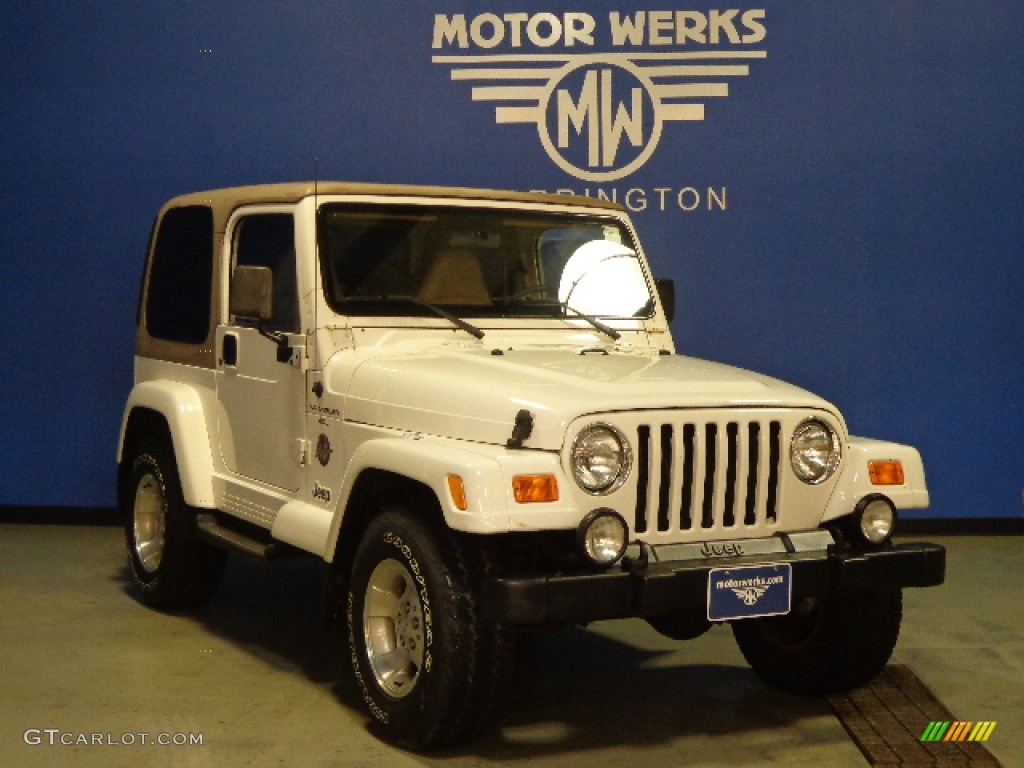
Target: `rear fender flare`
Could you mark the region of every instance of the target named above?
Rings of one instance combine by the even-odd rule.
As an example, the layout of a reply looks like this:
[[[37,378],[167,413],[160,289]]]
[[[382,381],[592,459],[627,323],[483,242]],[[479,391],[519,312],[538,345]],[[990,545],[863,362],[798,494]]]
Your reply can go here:
[[[132,415],[140,409],[152,411],[163,418],[170,433],[185,502],[191,506],[213,508],[216,504],[213,485],[213,462],[207,416],[200,394],[191,386],[177,382],[162,380],[138,383],[130,393],[123,415],[117,454],[119,464],[129,459],[125,454],[127,432]]]

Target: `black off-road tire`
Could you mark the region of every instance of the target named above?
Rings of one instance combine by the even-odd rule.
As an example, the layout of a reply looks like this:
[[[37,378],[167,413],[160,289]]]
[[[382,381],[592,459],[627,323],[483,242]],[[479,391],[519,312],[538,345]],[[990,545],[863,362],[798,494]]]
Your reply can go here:
[[[467,539],[400,507],[389,507],[369,524],[358,547],[348,585],[346,612],[349,650],[356,686],[374,722],[374,728],[385,740],[413,750],[465,743],[478,734],[494,712],[511,655],[511,637],[502,626],[481,619],[477,592],[479,580],[488,567],[482,548],[472,546]]]
[[[167,439],[154,438],[143,443],[133,458],[127,483],[121,494],[121,502],[125,523],[125,536],[131,575],[146,605],[165,611],[182,611],[202,606],[214,595],[224,575],[227,553],[198,538],[196,531],[196,511],[185,503],[173,452]]]
[[[755,672],[773,687],[804,695],[825,695],[849,690],[867,683],[885,667],[898,639],[902,615],[902,594],[900,590],[862,592],[825,600],[816,608],[802,615],[798,612],[786,616],[736,621],[731,625],[739,648]]]

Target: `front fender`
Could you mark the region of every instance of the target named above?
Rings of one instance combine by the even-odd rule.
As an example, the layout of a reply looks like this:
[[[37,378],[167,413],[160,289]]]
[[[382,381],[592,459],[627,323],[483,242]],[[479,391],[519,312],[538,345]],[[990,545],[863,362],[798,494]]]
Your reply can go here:
[[[871,494],[881,494],[890,498],[897,509],[923,508],[928,506],[929,498],[923,465],[919,452],[911,446],[851,436],[848,441],[840,477],[826,509],[822,523],[853,512],[856,505],[862,498]],[[905,480],[902,485],[873,485],[869,475],[868,462],[874,460],[901,461]]]
[[[140,408],[152,411],[163,417],[170,431],[184,499],[188,505],[200,507],[214,507],[216,502],[213,487],[213,464],[206,415],[200,395],[193,387],[179,382],[160,380],[136,384],[130,394],[124,410],[118,447],[118,461],[123,463],[126,433],[132,413]]]
[[[477,533],[508,531],[509,500],[504,488],[501,467],[494,457],[477,451],[471,451],[444,442],[411,437],[386,437],[367,441],[357,448],[348,465],[339,496],[339,509],[344,510],[359,477],[365,470],[380,470],[411,479],[429,487],[438,499],[446,522],[453,529]],[[468,509],[457,509],[446,481],[449,475],[459,475],[465,484]],[[333,533],[337,533],[340,522],[336,520]]]
[[[362,443],[353,454],[340,489],[338,509],[329,538],[332,543],[337,540],[344,512],[360,475],[366,470],[381,470],[416,481],[431,489],[439,502],[446,524],[452,529],[470,533],[491,534],[530,530],[573,528],[582,516],[571,495],[562,492],[560,501],[524,504],[515,502],[511,479],[518,474],[551,474],[556,476],[561,490],[565,485],[557,454],[543,451],[510,451],[500,447],[409,436],[405,437],[382,437]],[[462,477],[466,492],[467,510],[459,509],[452,498],[447,479],[450,474]]]

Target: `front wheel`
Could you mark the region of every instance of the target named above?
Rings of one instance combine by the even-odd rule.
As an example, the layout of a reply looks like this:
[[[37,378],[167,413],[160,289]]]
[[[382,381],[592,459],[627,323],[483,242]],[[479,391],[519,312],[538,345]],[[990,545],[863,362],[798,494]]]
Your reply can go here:
[[[735,621],[732,626],[739,648],[755,672],[771,685],[790,692],[808,695],[822,695],[844,691],[867,683],[886,666],[898,638],[902,614],[902,594],[900,590],[863,592],[819,601],[803,601],[790,615]]]
[[[455,744],[471,739],[483,727],[496,702],[500,681],[509,653],[508,637],[500,626],[481,620],[475,595],[477,582],[485,567],[480,550],[439,526],[433,526],[404,509],[391,508],[369,524],[355,557],[347,598],[347,614],[349,649],[356,683],[366,706],[386,740],[414,749]]]

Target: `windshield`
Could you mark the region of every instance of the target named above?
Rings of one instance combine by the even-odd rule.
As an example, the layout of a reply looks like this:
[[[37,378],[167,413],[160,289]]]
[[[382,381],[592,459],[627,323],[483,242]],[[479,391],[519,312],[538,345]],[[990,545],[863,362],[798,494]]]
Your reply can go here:
[[[424,303],[444,308],[461,317],[565,317],[580,313],[603,318],[649,317],[655,305],[629,232],[613,217],[565,215],[447,206],[328,204],[320,208],[319,245],[327,303],[337,312],[349,315],[430,315]]]

